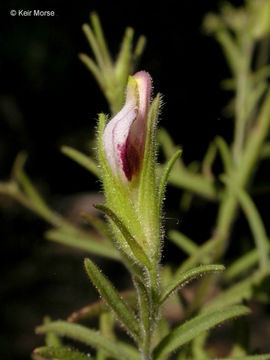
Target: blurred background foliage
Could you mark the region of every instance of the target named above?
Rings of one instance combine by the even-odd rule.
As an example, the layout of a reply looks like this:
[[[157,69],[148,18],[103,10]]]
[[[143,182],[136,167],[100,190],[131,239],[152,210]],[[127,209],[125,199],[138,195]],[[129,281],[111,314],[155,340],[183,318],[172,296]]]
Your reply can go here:
[[[56,2],[8,1],[1,5],[0,70],[1,74],[0,99],[0,180],[8,180],[16,154],[23,149],[28,155],[25,168],[34,183],[50,205],[76,223],[81,221],[77,214],[81,211],[93,211],[91,204],[101,197],[99,183],[96,178],[61,154],[59,150],[62,145],[68,145],[87,153],[94,147],[93,141],[97,112],[109,112],[106,102],[91,74],[78,59],[78,52],[90,52],[80,26],[88,20],[90,10],[95,10],[99,13],[110,48],[116,55],[125,27],[130,24],[135,30],[135,37],[143,33],[149,40],[139,68],[150,72],[154,80],[154,85],[163,95],[164,104],[161,116],[161,125],[167,129],[176,143],[183,147],[183,158],[186,164],[196,159],[201,160],[213,136],[222,135],[228,142],[232,136],[232,122],[226,111],[221,111],[229,100],[230,94],[221,90],[220,84],[223,79],[229,77],[229,72],[217,42],[203,34],[201,25],[204,14],[218,9],[218,2],[214,0],[203,2],[182,2],[180,11],[177,2],[172,1],[149,3],[142,1],[131,2],[84,1],[80,0],[75,3]],[[1,359],[28,359],[32,349],[42,343],[42,339],[34,334],[34,328],[48,314],[53,318],[65,318],[74,310],[98,298],[94,290],[89,287],[89,282],[83,271],[82,261],[85,253],[46,241],[42,235],[49,227],[34,214],[26,210],[11,199],[0,195],[0,231],[2,260],[1,303],[1,318],[2,328],[0,341]],[[170,187],[167,193],[166,214],[166,225],[168,229],[179,229],[191,238],[202,242],[210,236],[216,216],[216,205],[194,196],[191,213],[185,211],[179,197],[179,190]],[[253,320],[253,348],[258,347],[265,352],[270,352],[269,344],[264,339],[270,335],[269,322],[269,305],[259,306]],[[255,200],[268,231],[269,195],[266,181],[269,175],[269,162],[264,162],[256,175],[257,190]],[[249,231],[244,216],[240,214],[237,227],[233,233],[228,254],[232,260],[248,249],[251,243],[246,241]],[[122,265],[116,262],[109,262],[97,257],[95,261],[102,264],[103,271],[112,275],[118,288],[122,290],[130,287],[130,279],[124,274]],[[10,9],[39,9],[56,11],[56,17],[10,17]],[[172,264],[177,265],[184,257],[172,243],[165,242],[164,256]],[[223,329],[215,333],[216,341],[223,337]],[[230,1],[235,5],[241,5],[241,1]],[[217,163],[217,170],[222,165]]]

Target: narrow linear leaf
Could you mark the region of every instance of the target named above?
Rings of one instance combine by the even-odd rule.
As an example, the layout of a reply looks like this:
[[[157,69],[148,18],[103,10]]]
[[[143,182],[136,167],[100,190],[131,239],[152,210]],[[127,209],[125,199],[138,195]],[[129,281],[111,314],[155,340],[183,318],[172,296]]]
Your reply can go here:
[[[233,279],[255,265],[258,262],[259,258],[257,249],[253,249],[239,258],[228,267],[224,276],[224,279],[229,280]]]
[[[113,211],[104,205],[100,204],[95,204],[94,207],[95,207],[107,215],[116,225],[119,229],[126,240],[132,251],[136,259],[137,259],[143,264],[150,269],[151,265],[148,257],[145,253],[143,249],[140,245],[134,238],[126,227]]]
[[[195,338],[203,332],[209,330],[215,326],[227,320],[235,318],[241,316],[249,314],[250,310],[244,306],[233,306],[228,308],[216,311],[211,313],[201,314],[188,321],[176,328],[169,334],[155,347],[153,355],[154,360],[157,360],[177,349],[184,344],[185,344]]]
[[[62,345],[62,343],[59,337],[56,333],[52,332],[48,332],[45,337],[45,344],[49,347],[61,347]],[[51,321],[50,317],[46,316],[44,319],[44,324],[49,324]]]
[[[149,348],[151,332],[151,319],[149,314],[151,314],[151,302],[147,289],[143,283],[138,279],[134,276],[134,283],[137,290],[138,300],[141,324],[142,328],[143,338],[144,347]]]
[[[171,137],[165,128],[159,128],[157,134],[158,141],[161,147],[164,154],[166,160],[169,160],[175,153],[177,149],[177,147],[174,143]],[[179,169],[181,168],[183,164],[182,163],[180,157],[176,162],[176,168]]]
[[[93,358],[88,355],[90,354],[84,354],[76,350],[71,349],[66,347],[59,347],[46,346],[35,349],[33,353],[35,355],[40,355],[46,359],[51,360],[49,359],[60,360],[65,360],[69,359],[76,360],[87,360]]]
[[[160,299],[160,304],[167,300],[168,297],[176,290],[181,287],[185,286],[185,284],[193,279],[206,274],[209,273],[221,272],[225,270],[225,267],[222,265],[218,265],[214,264],[212,265],[202,265],[198,267],[189,270],[185,272],[181,273],[176,277],[173,280],[162,293]]]
[[[131,59],[131,53],[132,43],[134,32],[133,28],[128,27],[125,31],[124,37],[122,41],[120,50],[117,59],[115,67],[118,76],[123,75],[122,82],[123,80],[125,85],[130,71],[129,67]]]
[[[219,150],[224,168],[226,173],[228,174],[230,171],[232,167],[232,162],[231,157],[230,150],[226,142],[223,138],[219,136],[215,138],[215,141]]]
[[[18,154],[15,161],[13,166],[12,173],[13,176],[21,186],[23,190],[27,195],[33,204],[37,211],[38,212],[47,219],[51,219],[51,211],[39,193],[36,189],[32,182],[24,171],[23,168],[24,165],[26,160],[26,154],[22,152]]]
[[[203,175],[210,179],[213,178],[212,170],[212,166],[216,157],[217,151],[217,147],[215,143],[213,142],[211,142],[209,146],[202,162],[202,171]]]
[[[134,70],[136,70],[136,68],[138,65],[140,61],[141,57],[146,45],[146,37],[142,35],[141,35],[138,40],[135,47],[134,52],[133,58],[134,60]]]
[[[104,90],[105,84],[103,76],[97,65],[95,63],[88,55],[81,53],[80,55],[79,53],[79,58],[82,62],[90,71],[96,80],[100,87],[103,92]]]
[[[216,188],[213,183],[200,174],[195,174],[189,171],[184,167],[181,171],[177,170],[178,171],[172,171],[168,182],[173,185],[177,187],[185,189],[208,199],[213,200],[217,200],[218,196]]]
[[[246,279],[238,282],[223,292],[205,305],[203,311],[207,311],[211,310],[212,311],[218,309],[242,302],[244,300],[249,300],[253,295],[255,286],[260,283],[264,278],[270,274],[270,269],[266,270],[268,271],[263,271],[259,270],[254,273]]]
[[[87,221],[96,231],[103,235],[106,240],[110,240],[111,243],[112,241],[112,235],[107,223],[103,221],[99,218],[90,214],[83,212],[80,215],[83,219]]]
[[[259,213],[254,203],[251,198],[246,191],[237,186],[231,181],[230,182],[227,178],[223,178],[224,182],[229,185],[232,189],[237,197],[244,212],[246,216],[255,240],[255,243],[258,250],[259,259],[260,265],[262,269],[266,269],[269,265],[268,255],[269,249],[269,240],[267,235],[265,229],[263,222]]]
[[[263,146],[261,150],[261,157],[264,158],[269,158],[270,156],[270,142],[268,142],[270,141],[266,142]]]
[[[103,55],[99,45],[95,36],[92,30],[88,24],[83,24],[82,29],[87,39],[95,57],[98,64],[101,69],[104,70],[105,66]]]
[[[90,157],[71,147],[67,146],[62,146],[61,148],[61,152],[82,166],[88,170],[92,173],[99,178],[100,176],[99,168],[98,167],[94,160],[90,158]]]
[[[103,299],[96,302],[86,306],[74,312],[68,317],[67,321],[70,322],[77,322],[83,320],[88,319],[99,316],[99,315],[108,310],[108,306],[104,301]],[[137,304],[137,299],[136,294],[134,290],[128,290],[120,293],[121,298],[123,299],[128,306],[134,308]]]
[[[220,31],[218,31],[216,35],[217,39],[220,43],[223,48],[226,57],[229,65],[233,74],[236,74],[239,70],[240,69],[242,64],[241,59],[241,55],[237,45],[236,42],[231,34],[224,28]]]
[[[189,255],[190,255],[194,254],[199,247],[198,246],[198,245],[185,235],[183,233],[173,230],[168,233],[168,238],[180,248],[180,249],[184,251]]]
[[[134,351],[126,351],[125,346],[122,346],[121,342],[111,341],[113,340],[108,339],[98,332],[96,331],[77,324],[70,323],[63,321],[56,321],[49,324],[40,326],[36,328],[36,334],[43,334],[52,331],[57,333],[62,336],[66,336],[78,341],[84,343],[93,347],[93,348],[100,349],[104,350],[107,354],[120,360],[139,360],[140,358],[139,354],[134,348]]]
[[[257,104],[258,104],[263,95],[267,89],[268,85],[268,83],[269,82],[265,81],[257,84],[250,93],[248,97],[247,103],[247,107],[246,111],[248,115],[249,114],[255,109],[256,105]]]
[[[112,312],[105,312],[101,314],[99,318],[99,328],[101,333],[106,337],[110,339],[115,340],[114,327],[115,316],[114,315]],[[99,349],[96,354],[96,360],[106,360],[108,359],[105,352],[104,351]]]
[[[211,238],[196,250],[188,259],[183,262],[177,270],[175,274],[175,277],[179,276],[179,274],[191,268],[202,261],[203,258],[216,251],[217,246],[221,239],[217,238]]]
[[[219,360],[270,360],[270,354],[266,354],[262,355],[253,355],[237,357],[222,358],[216,359]],[[212,359],[208,359],[206,360],[210,360]]]
[[[165,167],[161,176],[158,193],[158,213],[160,213],[163,199],[165,191],[166,183],[172,168],[178,157],[180,157],[182,153],[182,152],[181,148],[179,151],[178,149],[168,162]]]
[[[90,15],[90,18],[93,29],[98,43],[102,53],[103,57],[105,61],[108,66],[112,66],[112,62],[110,54],[103,32],[99,17],[96,12],[92,12]]]
[[[106,243],[102,242],[99,238],[95,238],[94,236],[90,237],[83,237],[78,234],[74,234],[68,233],[64,231],[58,230],[51,230],[47,232],[46,231],[45,235],[48,240],[63,244],[69,246],[97,255],[108,258],[116,260],[120,259],[119,255],[114,249],[109,247]]]
[[[109,280],[107,279],[90,259],[85,259],[85,268],[87,272],[90,279],[101,295],[115,314],[131,335],[138,339],[140,336],[140,327],[131,311],[124,302]]]

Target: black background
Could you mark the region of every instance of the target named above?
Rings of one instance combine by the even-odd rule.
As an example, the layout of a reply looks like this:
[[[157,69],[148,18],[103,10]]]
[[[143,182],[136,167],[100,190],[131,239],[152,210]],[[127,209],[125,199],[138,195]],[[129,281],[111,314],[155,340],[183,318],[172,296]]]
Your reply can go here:
[[[149,72],[152,76],[155,90],[162,93],[164,102],[160,125],[168,129],[176,143],[182,145],[184,163],[202,159],[209,142],[216,135],[223,135],[229,142],[232,134],[232,120],[223,115],[222,110],[231,96],[220,89],[220,81],[230,75],[218,44],[203,33],[201,25],[205,13],[218,10],[218,1],[166,1],[160,2],[134,1],[88,1],[42,3],[31,1],[8,1],[1,5],[0,80],[0,178],[7,181],[16,154],[23,149],[28,153],[26,170],[49,203],[57,207],[70,194],[100,191],[100,185],[95,178],[59,153],[59,147],[64,144],[72,146],[89,153],[94,132],[97,112],[109,112],[104,98],[91,75],[77,57],[78,52],[91,53],[80,26],[88,20],[89,12],[95,10],[99,13],[110,48],[116,54],[126,25],[134,27],[136,36],[143,33],[149,40],[139,68]],[[64,318],[77,308],[97,298],[83,270],[82,261],[85,254],[75,252],[47,242],[41,235],[49,227],[37,217],[6,198],[1,197],[0,213],[1,257],[2,272],[1,283],[3,304],[1,318],[2,330],[0,344],[1,359],[28,359],[32,348],[42,343],[40,337],[34,335],[34,327],[41,323],[44,315],[49,314],[54,318]],[[191,213],[178,215],[179,193],[170,187],[167,197],[171,210],[167,214],[167,227],[179,228],[198,242],[206,240],[213,230],[217,206],[197,199]],[[129,278],[123,276],[123,266],[96,259],[102,265],[105,272],[113,277],[118,288],[125,289],[131,284]],[[12,17],[9,13],[11,9],[39,10],[55,10],[56,17]],[[231,246],[230,252],[232,259],[239,249],[239,243],[247,231],[245,221],[240,218],[237,232],[232,236],[239,241]],[[166,245],[164,254],[169,261],[176,264],[181,260],[181,255],[173,245]],[[261,209],[267,209],[267,197],[257,199]],[[261,174],[267,174],[267,167]],[[236,6],[241,2],[233,1]]]

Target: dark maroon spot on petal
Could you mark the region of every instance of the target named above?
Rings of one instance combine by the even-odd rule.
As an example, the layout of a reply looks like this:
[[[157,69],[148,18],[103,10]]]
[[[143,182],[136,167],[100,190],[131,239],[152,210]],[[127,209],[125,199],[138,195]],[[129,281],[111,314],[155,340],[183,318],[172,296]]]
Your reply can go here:
[[[120,155],[122,166],[123,171],[128,181],[131,181],[132,177],[138,173],[140,168],[141,158],[137,148],[127,141],[123,146],[118,145],[118,148],[120,152]]]

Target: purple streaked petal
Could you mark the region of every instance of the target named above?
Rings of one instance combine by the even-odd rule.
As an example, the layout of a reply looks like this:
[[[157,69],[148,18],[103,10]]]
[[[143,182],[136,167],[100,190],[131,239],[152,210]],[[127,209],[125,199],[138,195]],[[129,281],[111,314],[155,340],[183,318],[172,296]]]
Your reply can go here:
[[[139,172],[144,152],[144,146],[146,134],[146,124],[150,102],[151,88],[151,79],[148,73],[141,71],[130,78],[127,88],[126,97],[126,102],[124,106],[107,125],[104,132],[103,139],[104,150],[109,164],[115,176],[119,177],[123,180],[131,181],[133,175],[135,175]]]

